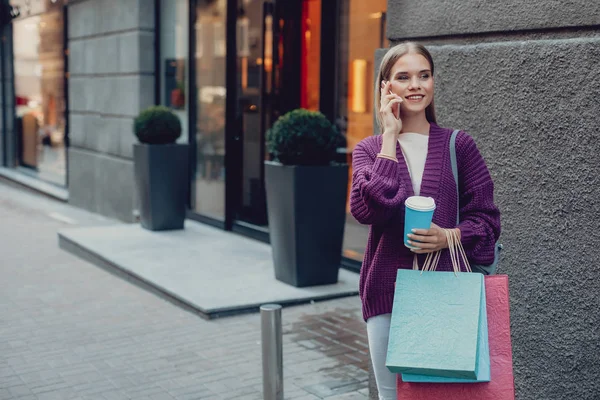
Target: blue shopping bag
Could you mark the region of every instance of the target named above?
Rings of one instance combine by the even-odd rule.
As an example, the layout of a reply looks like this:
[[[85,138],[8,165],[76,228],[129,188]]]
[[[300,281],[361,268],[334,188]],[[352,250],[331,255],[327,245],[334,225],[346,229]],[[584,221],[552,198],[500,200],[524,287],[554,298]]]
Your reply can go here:
[[[386,364],[390,371],[394,373],[477,380],[479,353],[479,336],[482,305],[484,288],[483,274],[409,270],[399,269],[397,275]]]
[[[470,379],[452,378],[402,373],[402,382],[419,382],[442,383],[466,383],[489,382],[491,378],[490,357],[488,329],[487,304],[485,286],[481,293],[481,305],[479,325],[478,344],[478,358],[476,368],[476,379]]]

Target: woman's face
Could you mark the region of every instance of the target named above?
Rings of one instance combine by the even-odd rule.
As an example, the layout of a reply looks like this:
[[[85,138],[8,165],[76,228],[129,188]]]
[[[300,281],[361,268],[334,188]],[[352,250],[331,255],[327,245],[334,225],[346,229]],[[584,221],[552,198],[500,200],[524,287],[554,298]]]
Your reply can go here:
[[[392,85],[392,91],[396,94],[402,97],[403,101],[401,105],[401,114],[405,115],[423,113],[426,108],[432,102],[434,93],[434,83],[430,65],[426,58],[419,54],[409,53],[399,58],[392,68],[390,78]]]

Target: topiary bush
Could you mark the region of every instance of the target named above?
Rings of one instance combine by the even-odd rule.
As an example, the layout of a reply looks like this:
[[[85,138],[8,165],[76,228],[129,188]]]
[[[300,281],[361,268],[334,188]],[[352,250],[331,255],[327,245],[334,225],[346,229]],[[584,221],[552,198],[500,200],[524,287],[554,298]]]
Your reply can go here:
[[[182,129],[180,120],[168,107],[162,106],[151,106],[140,113],[138,117],[134,119],[134,132],[138,139],[141,143],[161,145],[162,144],[170,144],[175,142],[180,137]]]
[[[267,147],[274,160],[286,165],[328,165],[336,158],[336,149],[344,144],[344,139],[336,127],[322,113],[304,109],[296,109],[281,116],[267,132]]]

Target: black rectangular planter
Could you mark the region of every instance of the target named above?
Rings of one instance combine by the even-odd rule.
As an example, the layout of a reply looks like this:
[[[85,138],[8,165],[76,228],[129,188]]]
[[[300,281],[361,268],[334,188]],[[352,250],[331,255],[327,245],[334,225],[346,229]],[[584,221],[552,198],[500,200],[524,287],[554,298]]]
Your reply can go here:
[[[285,166],[275,162],[266,161],[265,166],[265,177],[270,237],[276,278],[281,281],[297,287],[301,287],[336,283],[340,266],[346,213],[348,165],[322,166]]]
[[[189,146],[185,144],[151,145],[145,144],[134,144],[134,154],[135,176],[139,199],[141,225],[145,228],[153,231],[183,229],[185,217],[189,183],[188,176],[188,168]]]

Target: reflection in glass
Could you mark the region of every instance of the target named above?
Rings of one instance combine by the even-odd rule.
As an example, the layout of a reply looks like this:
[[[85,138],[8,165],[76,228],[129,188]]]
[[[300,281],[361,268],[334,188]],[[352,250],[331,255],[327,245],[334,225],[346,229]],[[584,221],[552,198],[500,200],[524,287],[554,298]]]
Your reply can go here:
[[[385,12],[387,5],[386,0],[342,0],[340,4],[340,13],[339,80],[340,84],[338,96],[339,106],[337,123],[347,138],[347,160],[350,165],[348,186],[350,190],[352,171],[351,165],[352,157],[352,152],[357,143],[374,133],[374,123],[372,106],[374,89],[373,85],[374,69],[374,49],[387,47],[389,43],[385,39]],[[368,236],[368,227],[358,223],[348,212],[344,241],[344,256],[362,261],[363,256]]]
[[[60,185],[66,185],[65,119],[64,56],[63,38],[64,28],[62,2],[58,2],[53,6],[48,6],[48,11],[38,15],[13,21],[14,74],[17,148],[17,158],[19,166],[26,167],[25,171],[30,172],[41,179]]]
[[[226,63],[226,0],[199,0],[197,4],[196,19],[194,27],[196,42],[195,56],[196,78],[195,86],[197,99],[196,126],[197,161],[196,174],[193,183],[193,209],[200,214],[222,220],[225,216],[225,137]]]

